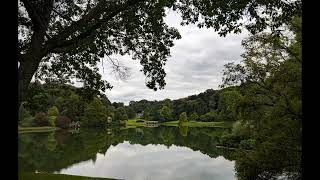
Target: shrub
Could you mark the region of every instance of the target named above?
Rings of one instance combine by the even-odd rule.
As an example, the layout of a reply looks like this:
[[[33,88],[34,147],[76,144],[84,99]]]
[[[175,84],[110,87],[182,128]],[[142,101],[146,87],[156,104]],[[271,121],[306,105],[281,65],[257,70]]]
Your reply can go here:
[[[48,118],[48,122],[49,126],[55,127],[55,123],[56,123],[57,116],[49,116]]]
[[[22,119],[24,120],[19,121],[19,125],[23,127],[27,127],[36,126],[35,120],[34,117],[31,116],[27,118]]]
[[[209,112],[205,114],[200,116],[200,120],[205,122],[214,121],[217,119],[217,113],[215,112]]]
[[[199,117],[197,113],[196,112],[192,112],[189,117],[189,120],[192,121],[198,121]]]
[[[58,116],[56,119],[56,126],[64,129],[69,128],[69,124],[71,123],[71,119],[66,116]]]
[[[48,125],[48,122],[46,113],[42,112],[38,112],[40,113],[36,113],[35,118],[36,123],[40,126],[44,126]]]
[[[186,112],[182,112],[179,117],[179,126],[188,121]]]
[[[48,109],[47,115],[50,117],[51,116],[58,116],[59,114],[58,108],[56,106],[52,106],[52,107]]]

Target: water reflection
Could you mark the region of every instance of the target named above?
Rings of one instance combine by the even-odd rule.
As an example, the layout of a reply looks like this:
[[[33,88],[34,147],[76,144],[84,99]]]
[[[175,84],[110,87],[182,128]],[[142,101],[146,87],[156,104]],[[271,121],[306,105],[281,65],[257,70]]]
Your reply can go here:
[[[19,135],[19,150],[18,154],[20,171],[59,173],[88,176],[117,178],[124,179],[235,179],[234,166],[234,151],[230,151],[216,148],[219,139],[226,130],[207,128],[160,127],[156,128],[142,128],[121,130],[117,128],[100,130],[94,129],[81,129],[78,133],[73,133],[66,131],[60,131],[53,133],[39,133],[23,134]]]
[[[179,131],[182,136],[187,136],[188,132],[188,126],[179,126]]]
[[[167,179],[213,179],[227,180],[234,179],[234,161],[230,161],[221,156],[216,158],[212,158],[204,154],[199,151],[195,151],[187,147],[181,147],[174,145],[167,147],[164,145],[150,145],[131,144],[127,141],[126,141],[115,146],[110,146],[105,154],[98,154],[95,162],[85,162],[73,165],[66,169],[62,169],[59,173],[66,174],[102,177],[108,177],[122,179],[142,180],[143,179],[154,179],[158,180]]]

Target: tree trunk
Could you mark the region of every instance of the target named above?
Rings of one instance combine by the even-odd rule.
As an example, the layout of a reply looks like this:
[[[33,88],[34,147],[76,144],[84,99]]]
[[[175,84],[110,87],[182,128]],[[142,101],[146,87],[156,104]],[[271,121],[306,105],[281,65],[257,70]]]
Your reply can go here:
[[[36,1],[22,0],[30,18],[32,22],[32,27],[33,33],[31,39],[30,47],[24,55],[19,53],[18,60],[20,63],[18,71],[18,104],[19,106],[24,99],[30,82],[33,76],[37,70],[39,66],[40,62],[43,57],[47,55],[47,50],[46,52],[43,46],[44,38],[49,24],[50,18],[50,14],[52,10],[53,6],[53,0],[41,1]]]
[[[18,104],[19,106],[26,96],[26,93],[28,89],[30,82],[33,76],[38,68],[39,64],[41,60],[41,57],[31,56],[30,56],[24,61],[20,62],[20,63],[18,71]]]

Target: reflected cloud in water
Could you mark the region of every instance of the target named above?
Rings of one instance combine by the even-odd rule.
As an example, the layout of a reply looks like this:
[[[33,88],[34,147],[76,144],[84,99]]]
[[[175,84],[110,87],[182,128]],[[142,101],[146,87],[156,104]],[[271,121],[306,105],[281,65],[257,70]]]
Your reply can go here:
[[[157,145],[149,144],[145,146],[138,144],[131,144],[127,141],[126,141],[115,146],[110,146],[105,154],[97,154],[96,161],[87,161],[75,164],[70,167],[61,170],[59,173],[64,174],[79,175],[97,177],[104,177],[135,180],[144,180],[148,179],[161,180],[173,179],[177,180],[181,179],[199,179],[204,180],[208,179],[223,180],[230,180],[235,179],[234,161],[230,161],[221,156],[216,158],[212,158],[204,154],[199,151],[195,151],[187,147],[181,147],[174,145],[168,147],[164,145]]]

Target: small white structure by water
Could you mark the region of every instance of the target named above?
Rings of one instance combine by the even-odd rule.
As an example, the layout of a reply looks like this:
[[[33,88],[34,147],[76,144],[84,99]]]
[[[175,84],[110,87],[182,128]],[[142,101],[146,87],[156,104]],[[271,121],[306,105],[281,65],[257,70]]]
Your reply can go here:
[[[145,121],[145,126],[148,127],[158,127],[159,126],[159,122],[157,121]]]

